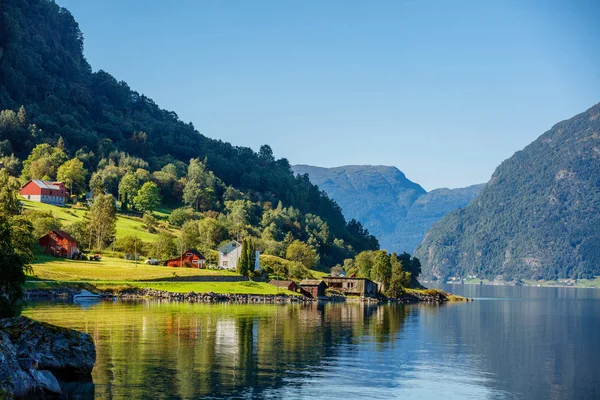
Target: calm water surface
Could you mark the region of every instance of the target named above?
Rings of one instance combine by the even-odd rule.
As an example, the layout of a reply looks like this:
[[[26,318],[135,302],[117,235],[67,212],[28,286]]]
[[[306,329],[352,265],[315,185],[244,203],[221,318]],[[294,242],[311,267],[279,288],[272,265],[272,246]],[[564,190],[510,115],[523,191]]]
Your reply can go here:
[[[97,348],[97,362],[93,374],[93,383],[71,387],[75,398],[116,399],[287,398],[327,398],[505,399],[600,399],[600,290],[563,288],[530,288],[457,285],[442,288],[476,299],[473,303],[458,303],[439,306],[413,305],[366,306],[361,304],[261,305],[215,305],[163,303],[155,301],[132,303],[100,303],[87,308],[72,304],[30,303],[22,314],[44,321],[81,330],[93,335]]]

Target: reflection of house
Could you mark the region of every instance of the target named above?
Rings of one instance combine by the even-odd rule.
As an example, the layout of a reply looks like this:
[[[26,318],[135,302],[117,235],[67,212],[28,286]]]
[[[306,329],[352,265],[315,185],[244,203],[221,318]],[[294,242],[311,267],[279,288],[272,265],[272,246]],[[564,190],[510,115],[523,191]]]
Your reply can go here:
[[[21,196],[22,196],[28,200],[56,205],[64,205],[67,192],[64,183],[60,182],[45,181],[39,180],[31,180],[22,187],[19,192]]]
[[[167,266],[174,267],[183,267],[202,268],[206,268],[206,260],[204,256],[194,249],[190,249],[185,252],[179,257],[167,260],[166,262]]]
[[[366,297],[376,297],[378,292],[378,287],[376,283],[368,279],[359,278],[337,277],[324,277],[323,279],[330,289],[338,291],[346,295]]]
[[[64,231],[52,230],[51,232],[39,239],[39,244],[44,248],[46,253],[54,256],[72,258],[75,254],[79,253],[76,240]]]
[[[282,289],[293,291],[295,292],[297,290],[297,286],[295,282],[290,280],[272,280],[268,283]]]
[[[324,281],[320,280],[315,280],[305,279],[300,282],[301,293],[305,296],[312,298],[316,298],[320,297],[325,296],[325,291],[327,287]]]
[[[218,266],[225,269],[230,269],[234,270],[237,269],[237,264],[242,252],[242,244],[236,241],[231,241],[226,244],[218,248],[219,254],[219,261]]]

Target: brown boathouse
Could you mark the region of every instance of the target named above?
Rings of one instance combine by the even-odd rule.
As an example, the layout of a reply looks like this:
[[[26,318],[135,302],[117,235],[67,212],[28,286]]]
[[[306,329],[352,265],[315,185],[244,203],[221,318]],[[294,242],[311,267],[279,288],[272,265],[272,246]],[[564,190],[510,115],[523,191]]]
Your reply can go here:
[[[317,299],[317,298],[325,296],[325,292],[327,285],[321,280],[315,280],[305,279],[300,282],[301,293],[305,296],[311,298]]]
[[[378,285],[374,282],[368,279],[362,278],[336,277],[324,277],[323,280],[329,288],[350,296],[371,297],[376,297],[378,293]]]

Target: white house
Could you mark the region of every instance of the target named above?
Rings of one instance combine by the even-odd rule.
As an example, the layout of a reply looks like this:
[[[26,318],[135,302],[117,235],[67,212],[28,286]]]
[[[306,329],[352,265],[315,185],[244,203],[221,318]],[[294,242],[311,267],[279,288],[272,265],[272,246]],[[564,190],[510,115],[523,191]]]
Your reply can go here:
[[[218,265],[220,268],[236,270],[238,261],[241,256],[242,250],[242,244],[236,241],[231,241],[226,244],[222,246],[218,249],[219,253],[219,260]]]

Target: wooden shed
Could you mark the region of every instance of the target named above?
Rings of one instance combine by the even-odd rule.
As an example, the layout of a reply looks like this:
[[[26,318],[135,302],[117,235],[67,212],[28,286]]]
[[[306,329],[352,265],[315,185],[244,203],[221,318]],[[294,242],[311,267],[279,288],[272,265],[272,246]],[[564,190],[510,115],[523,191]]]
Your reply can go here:
[[[317,298],[325,296],[325,291],[327,287],[326,283],[321,280],[317,280],[305,279],[300,282],[301,293],[305,296],[311,298]]]
[[[39,241],[40,246],[44,248],[46,254],[49,254],[58,257],[62,257],[73,258],[73,256],[80,253],[80,252],[77,246],[77,241],[66,232],[59,230],[52,230],[52,231],[40,238]]]
[[[293,291],[295,292],[297,290],[297,286],[295,282],[290,280],[272,280],[268,283],[282,289]]]
[[[368,279],[349,277],[324,277],[323,279],[329,288],[340,292],[346,295],[366,297],[376,297],[378,293],[378,284]]]
[[[206,268],[206,260],[204,256],[194,249],[189,249],[179,257],[167,260],[166,261],[166,265],[172,267],[184,267],[199,268],[203,269]]]

